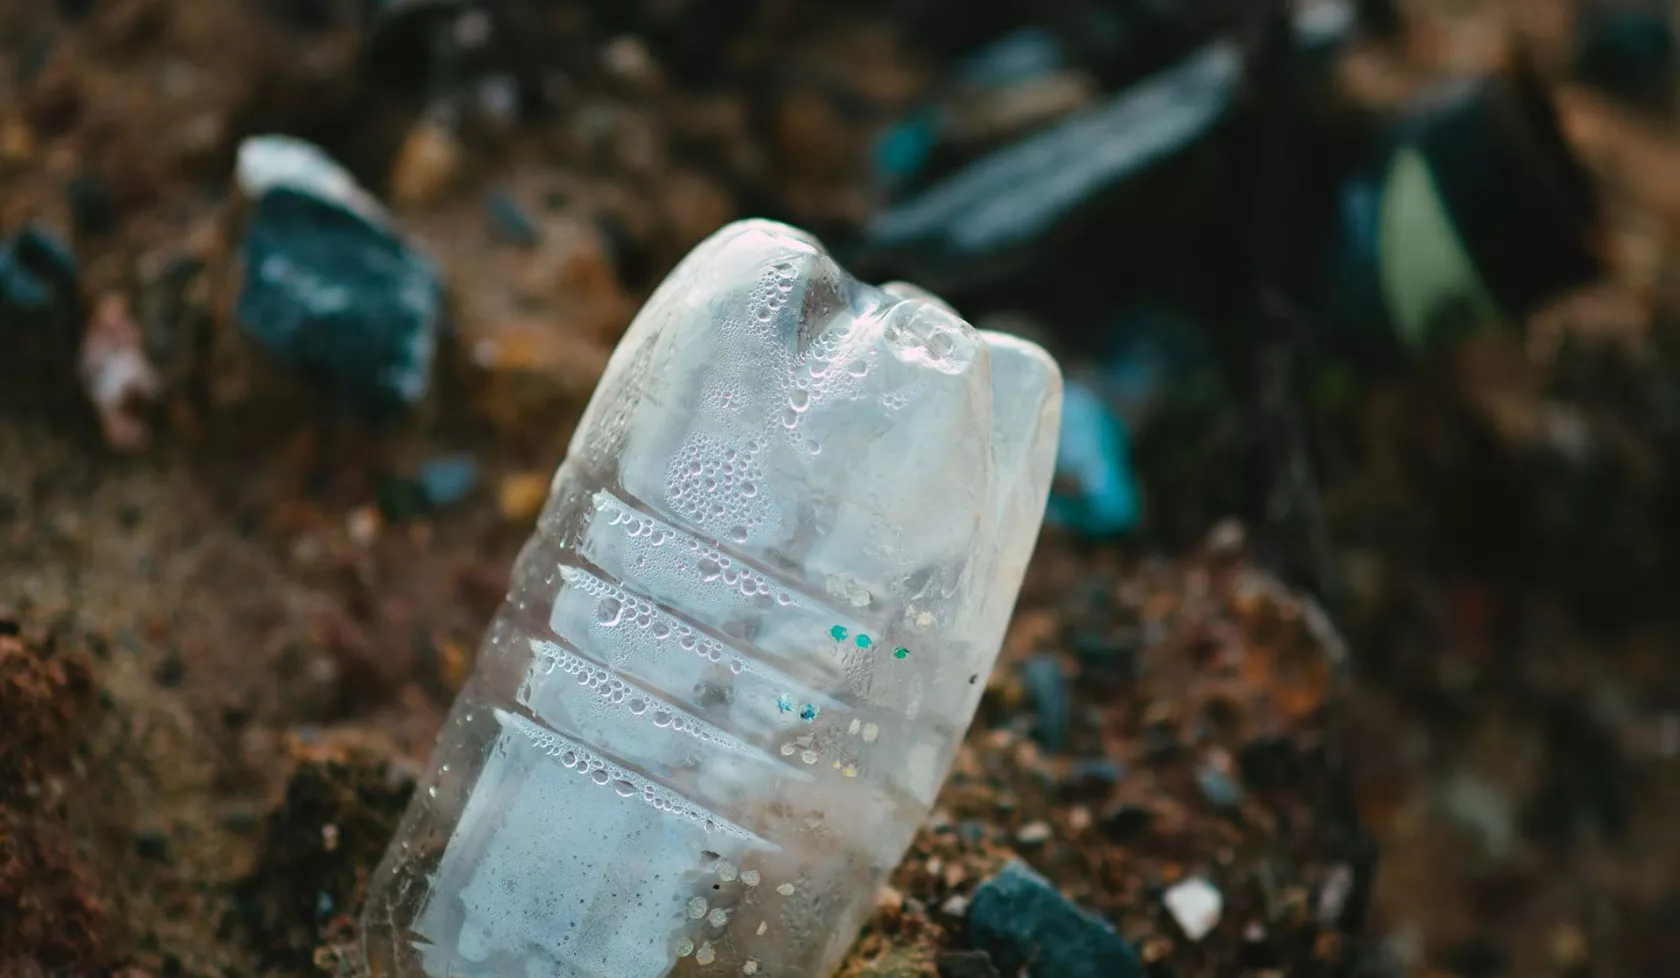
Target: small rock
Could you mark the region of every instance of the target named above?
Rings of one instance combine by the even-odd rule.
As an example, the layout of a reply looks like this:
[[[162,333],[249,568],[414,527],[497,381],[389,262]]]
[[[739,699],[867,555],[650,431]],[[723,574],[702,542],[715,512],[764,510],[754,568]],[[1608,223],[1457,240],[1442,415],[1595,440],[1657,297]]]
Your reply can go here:
[[[147,828],[137,832],[135,836],[135,844],[136,852],[142,857],[154,861],[163,862],[167,860],[168,848],[168,840],[166,835],[163,831],[153,828]]]
[[[1460,828],[1477,837],[1490,857],[1499,858],[1509,851],[1516,839],[1516,819],[1506,795],[1488,781],[1469,771],[1460,771],[1445,780],[1440,789],[1438,804],[1443,814]]]
[[[968,917],[970,937],[978,949],[988,952],[1001,974],[1024,975],[1028,978],[1142,978],[1143,968],[1129,943],[1102,919],[1067,900],[1051,883],[1019,861],[1007,864],[1000,873],[977,888],[971,900]]]
[[[1204,796],[1213,804],[1222,808],[1235,808],[1241,803],[1241,790],[1231,777],[1214,765],[1206,764],[1198,771],[1197,782]]]
[[[538,472],[528,472],[508,476],[501,481],[498,490],[498,511],[504,520],[511,523],[521,523],[531,520],[540,510],[548,496],[551,482],[549,475]]]
[[[1346,863],[1334,865],[1327,873],[1317,898],[1316,917],[1321,927],[1331,929],[1339,925],[1347,908],[1349,899],[1353,892],[1356,880],[1353,868]]]
[[[37,141],[34,133],[26,121],[20,118],[0,119],[0,160],[12,162],[26,162],[33,157],[37,149]]]
[[[1239,556],[1246,546],[1246,530],[1242,523],[1236,519],[1226,518],[1215,524],[1208,534],[1205,545],[1209,553],[1217,557],[1228,558]]]
[[[617,79],[637,87],[646,88],[654,86],[660,79],[659,67],[644,43],[636,36],[624,35],[611,40],[604,48],[601,56],[603,68]]]
[[[1192,941],[1199,941],[1212,931],[1219,922],[1222,912],[1223,900],[1220,891],[1201,877],[1190,877],[1168,888],[1163,897],[1163,901],[1185,935]]]
[[[1038,820],[1023,826],[1016,834],[1016,841],[1024,845],[1033,846],[1042,845],[1054,835],[1051,827],[1046,821]]]
[[[492,231],[498,239],[522,248],[534,248],[541,242],[541,233],[521,203],[506,191],[493,191],[484,200],[484,212]]]
[[[162,380],[146,357],[141,330],[130,314],[126,298],[113,292],[101,298],[86,332],[79,358],[79,371],[83,386],[98,414],[106,442],[115,449],[134,450],[143,447],[149,439],[149,427],[146,416],[152,404],[161,394]]]
[[[890,886],[883,886],[877,895],[876,904],[877,912],[889,920],[895,919],[902,913],[905,902],[903,894],[895,888]]]
[[[332,390],[342,402],[365,416],[382,417],[420,401],[429,386],[443,294],[434,266],[386,228],[351,208],[282,185],[266,192],[256,203],[243,243],[244,280],[236,308],[238,321],[272,355]]]
[[[170,655],[154,670],[153,678],[159,685],[168,688],[178,687],[185,678],[186,671],[184,665],[178,656]]]
[[[998,971],[987,952],[976,950],[968,951],[948,951],[940,954],[937,965],[940,978],[1001,978]]]
[[[472,456],[464,453],[446,456],[426,461],[417,468],[416,480],[429,506],[433,508],[447,507],[463,500],[475,489],[479,481],[479,465]]]
[[[47,313],[74,301],[79,270],[74,254],[68,246],[44,229],[30,224],[0,244],[0,312]]]
[[[99,235],[110,231],[116,220],[116,205],[109,187],[96,174],[89,172],[74,176],[66,186],[66,196],[73,226],[79,234]]]
[[[1042,655],[1028,660],[1022,667],[1022,677],[1031,698],[1037,717],[1035,731],[1038,740],[1046,749],[1054,751],[1065,749],[1069,736],[1070,714],[1069,695],[1059,661],[1054,656]]]
[[[1108,794],[1125,776],[1125,766],[1118,762],[1104,758],[1085,758],[1074,763],[1060,786],[1062,794],[1071,798],[1092,798],[1100,800],[1106,798]]]
[[[410,206],[423,205],[438,199],[454,181],[461,167],[462,151],[459,141],[452,131],[438,121],[427,119],[417,124],[407,135],[399,152],[391,179],[391,198],[400,205]]]
[[[1147,831],[1153,822],[1154,815],[1149,809],[1133,804],[1123,804],[1104,817],[1101,824],[1105,835],[1114,842],[1123,843],[1133,840]]]

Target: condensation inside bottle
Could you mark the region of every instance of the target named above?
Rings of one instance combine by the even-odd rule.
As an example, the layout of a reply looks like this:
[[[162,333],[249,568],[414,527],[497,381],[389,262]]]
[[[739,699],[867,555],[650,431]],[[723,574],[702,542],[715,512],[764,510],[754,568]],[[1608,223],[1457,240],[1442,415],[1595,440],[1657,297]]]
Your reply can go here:
[[[468,681],[440,735],[430,767],[371,885],[362,921],[363,956],[374,975],[647,978],[670,975],[822,976],[835,967],[929,809],[982,691],[1043,514],[1061,395],[1055,364],[1030,343],[975,331],[937,300],[902,285],[876,289],[850,279],[802,232],[756,220],[729,226],[706,241],[667,278],[628,331],[587,411]]]

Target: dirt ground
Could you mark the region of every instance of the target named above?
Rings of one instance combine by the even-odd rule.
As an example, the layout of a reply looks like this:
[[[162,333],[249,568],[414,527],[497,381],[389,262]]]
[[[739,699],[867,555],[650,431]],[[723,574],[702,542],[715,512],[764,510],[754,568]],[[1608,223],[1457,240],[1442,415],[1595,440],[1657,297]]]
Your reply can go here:
[[[142,449],[115,451],[66,366],[33,372],[29,396],[0,415],[0,976],[349,975],[355,909],[491,615],[584,399],[637,303],[687,248],[728,219],[762,213],[841,237],[875,205],[865,161],[873,137],[938,77],[941,55],[904,30],[906,6],[771,3],[745,28],[720,3],[699,34],[683,3],[537,8],[497,55],[534,111],[512,115],[468,73],[364,63],[366,40],[332,25],[331,3],[113,1],[0,6],[0,235],[39,220],[74,242],[86,303],[121,296],[165,385]],[[1680,137],[1673,125],[1559,80],[1565,127],[1605,194],[1612,282],[1549,308],[1520,333],[1491,336],[1363,389],[1355,409],[1326,417],[1322,496],[1338,589],[1320,604],[1260,568],[1239,525],[1207,525],[1183,546],[1099,544],[1047,531],[978,718],[938,805],[842,971],[850,978],[952,974],[968,894],[1010,856],[1021,856],[1128,936],[1154,976],[1680,975],[1680,682],[1673,668],[1680,448],[1673,259],[1680,222]],[[382,198],[448,280],[452,327],[431,396],[413,417],[381,428],[350,421],[255,350],[232,319],[242,207],[230,176],[241,137],[274,130],[319,141]],[[1432,78],[1495,64],[1521,36],[1555,69],[1568,50],[1568,3],[1419,2],[1403,40],[1350,55],[1343,84],[1368,103],[1401,98]],[[463,502],[429,513],[404,502],[416,464],[454,452],[471,453],[479,485]],[[1225,896],[1221,926],[1192,941],[1162,905],[1163,889],[1191,874],[1209,878]],[[489,189],[514,198],[542,231],[534,249],[510,243],[483,216]],[[426,111],[453,105],[448,128]]]

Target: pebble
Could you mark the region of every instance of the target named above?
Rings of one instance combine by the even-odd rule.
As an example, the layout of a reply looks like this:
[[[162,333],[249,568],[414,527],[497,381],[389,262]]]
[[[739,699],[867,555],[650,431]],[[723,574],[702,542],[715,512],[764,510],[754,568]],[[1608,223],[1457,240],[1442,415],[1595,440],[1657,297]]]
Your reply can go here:
[[[151,860],[161,862],[167,861],[168,855],[168,838],[164,832],[157,829],[147,828],[137,832],[135,836],[135,845],[136,851],[141,857]]]
[[[35,225],[29,225],[0,242],[0,311],[41,314],[64,309],[74,302],[79,271],[77,261],[69,246],[47,231]]]
[[[1199,941],[1210,933],[1219,922],[1222,914],[1223,900],[1221,892],[1206,880],[1199,877],[1190,877],[1175,884],[1165,891],[1163,901],[1185,935],[1192,941]]]
[[[1204,765],[1197,773],[1197,782],[1204,796],[1213,804],[1222,808],[1233,808],[1239,805],[1241,800],[1241,792],[1234,780],[1213,765]]]
[[[1046,821],[1038,820],[1023,826],[1016,834],[1016,841],[1024,845],[1033,846],[1041,845],[1049,840],[1053,834],[1051,826]]]
[[[1101,918],[1069,901],[1047,880],[1017,860],[975,890],[968,911],[969,934],[976,948],[987,952],[1002,974],[1032,978],[1142,978],[1143,968],[1130,944]]]
[[[483,205],[485,216],[494,235],[500,240],[521,248],[534,248],[541,242],[541,233],[521,203],[508,192],[499,190],[486,195]]]
[[[1133,804],[1123,804],[1102,818],[1101,826],[1106,836],[1112,841],[1119,843],[1129,842],[1146,832],[1152,824],[1154,816],[1149,809]]]
[[[83,387],[96,410],[106,442],[113,448],[130,451],[144,447],[150,436],[147,414],[162,392],[162,380],[147,358],[140,328],[130,314],[127,299],[113,292],[101,298],[88,325],[78,360],[78,368]]]
[[[1054,656],[1040,655],[1028,660],[1022,667],[1022,676],[1037,716],[1035,733],[1039,743],[1049,750],[1058,751],[1066,747],[1070,730],[1070,705],[1069,694],[1059,661]]]
[[[1126,772],[1124,764],[1105,758],[1087,758],[1074,762],[1061,786],[1063,793],[1072,797],[1092,797],[1102,800],[1125,776]]]
[[[358,210],[283,185],[267,191],[256,203],[242,243],[244,277],[236,308],[238,321],[268,353],[324,386],[358,414],[382,419],[418,402],[429,389],[443,292],[434,266],[383,225],[366,219]]]
[[[456,134],[437,120],[423,119],[409,131],[399,151],[391,178],[392,199],[401,206],[416,206],[428,204],[440,198],[454,181],[461,167],[462,149]]]
[[[904,895],[895,888],[890,886],[883,886],[877,895],[876,904],[877,911],[889,920],[895,919],[901,914],[904,906]]]
[[[990,956],[984,951],[970,950],[968,951],[949,951],[941,953],[937,960],[939,978],[1000,978],[1000,975]]]
[[[507,476],[499,483],[497,495],[499,515],[507,522],[518,523],[529,521],[538,513],[548,496],[551,480],[547,474],[539,472],[527,472]]]

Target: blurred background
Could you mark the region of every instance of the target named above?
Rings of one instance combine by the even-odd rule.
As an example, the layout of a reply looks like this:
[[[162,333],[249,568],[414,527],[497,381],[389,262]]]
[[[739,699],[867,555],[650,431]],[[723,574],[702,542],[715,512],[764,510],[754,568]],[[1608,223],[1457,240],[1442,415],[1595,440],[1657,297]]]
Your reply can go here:
[[[1680,277],[1680,82],[1674,5],[1649,0],[0,0],[0,976],[352,975],[354,912],[532,523],[583,403],[639,303],[688,249],[729,219],[765,215],[812,230],[864,278],[910,280],[943,295],[974,323],[1035,338],[1059,356],[1069,384],[1050,520],[979,716],[940,803],[842,971],[853,978],[1036,976],[1032,942],[1069,898],[1114,923],[1151,977],[1680,975],[1680,604]],[[1039,869],[1055,888],[1002,920],[970,913],[971,896],[1012,856]]]

